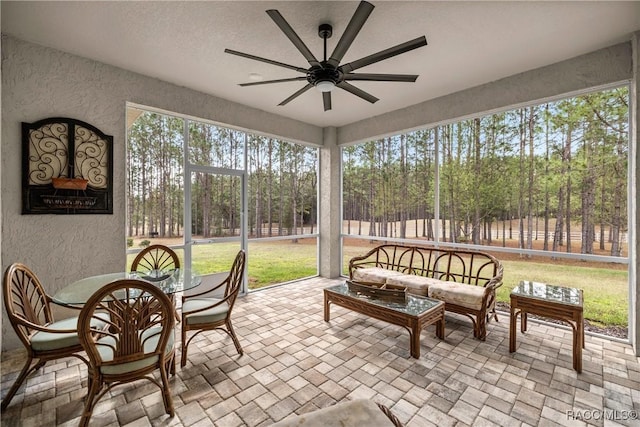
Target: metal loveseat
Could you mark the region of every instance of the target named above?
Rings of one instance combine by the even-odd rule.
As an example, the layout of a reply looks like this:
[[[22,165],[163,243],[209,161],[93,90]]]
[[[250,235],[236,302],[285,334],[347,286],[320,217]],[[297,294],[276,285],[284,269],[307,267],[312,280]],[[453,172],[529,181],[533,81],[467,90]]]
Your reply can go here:
[[[470,318],[473,323],[474,337],[484,341],[486,337],[486,322],[491,315],[497,320],[495,309],[496,290],[502,285],[503,267],[500,261],[490,254],[478,251],[422,246],[409,246],[393,244],[385,244],[374,248],[364,255],[352,258],[349,263],[349,271],[350,279],[357,282],[386,284],[406,287],[409,293],[426,296],[444,301],[446,311],[461,314]]]

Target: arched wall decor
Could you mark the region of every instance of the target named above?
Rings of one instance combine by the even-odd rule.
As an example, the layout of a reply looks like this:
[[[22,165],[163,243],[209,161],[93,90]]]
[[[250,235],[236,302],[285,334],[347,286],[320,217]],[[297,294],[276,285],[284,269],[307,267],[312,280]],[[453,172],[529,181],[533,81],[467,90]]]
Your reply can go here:
[[[22,186],[23,193],[22,214],[113,214],[113,137],[104,133],[90,124],[70,118],[48,118],[32,123],[22,123],[22,145],[23,149]]]

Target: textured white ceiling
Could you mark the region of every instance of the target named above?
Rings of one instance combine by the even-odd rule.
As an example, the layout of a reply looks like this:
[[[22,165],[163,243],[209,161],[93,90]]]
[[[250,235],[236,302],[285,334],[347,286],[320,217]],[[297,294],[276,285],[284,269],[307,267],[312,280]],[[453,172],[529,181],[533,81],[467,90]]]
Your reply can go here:
[[[322,41],[317,34],[318,24],[330,23],[335,30],[328,49],[330,54],[359,2],[292,1],[118,2],[87,1],[71,2],[1,2],[2,31],[22,39],[100,61],[236,102],[319,126],[340,126],[559,61],[628,40],[632,32],[640,29],[640,2],[587,1],[497,2],[371,1],[375,8],[341,63],[352,61],[422,35],[427,37],[427,46],[363,68],[356,72],[420,74],[416,83],[377,82],[354,82],[356,86],[381,99],[373,105],[343,90],[333,91],[333,110],[324,113],[321,94],[312,89],[283,107],[276,105],[303,86],[305,82],[291,82],[242,88],[237,83],[248,82],[250,73],[259,73],[265,80],[300,76],[295,71],[227,54],[223,50],[228,48],[307,68],[304,58],[264,11],[278,9],[317,58],[323,57]]]

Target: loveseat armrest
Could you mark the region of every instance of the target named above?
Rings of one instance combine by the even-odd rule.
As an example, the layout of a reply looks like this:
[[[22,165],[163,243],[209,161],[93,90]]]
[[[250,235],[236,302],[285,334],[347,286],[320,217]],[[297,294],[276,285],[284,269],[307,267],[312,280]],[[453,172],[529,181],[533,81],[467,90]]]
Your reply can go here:
[[[501,262],[497,260],[498,266],[497,271],[495,275],[490,281],[485,284],[485,287],[491,287],[495,291],[502,286],[503,282],[503,278],[504,268]]]
[[[377,262],[377,256],[374,256],[371,260],[370,258],[379,251],[379,247],[375,247],[368,252],[364,255],[351,258],[349,262],[349,275],[350,279],[353,279],[353,273],[355,269],[359,268],[363,268],[369,266],[376,266]]]

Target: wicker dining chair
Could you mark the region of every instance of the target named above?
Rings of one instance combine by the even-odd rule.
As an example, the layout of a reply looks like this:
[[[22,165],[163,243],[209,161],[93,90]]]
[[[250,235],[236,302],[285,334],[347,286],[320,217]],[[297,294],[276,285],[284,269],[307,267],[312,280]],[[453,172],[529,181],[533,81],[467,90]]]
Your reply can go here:
[[[80,312],[78,327],[79,338],[89,360],[89,391],[80,423],[80,427],[87,425],[97,402],[110,390],[118,385],[144,379],[152,382],[161,389],[165,410],[171,417],[175,414],[167,375],[175,364],[175,324],[174,307],[167,295],[152,283],[135,279],[124,279],[107,284],[91,296]],[[101,330],[92,327],[92,322],[106,312],[110,315],[109,327]],[[156,380],[152,374],[159,368],[161,380]]]
[[[243,351],[232,325],[231,320],[231,315],[234,304],[243,281],[246,256],[242,249],[236,256],[229,274],[223,282],[211,288],[193,295],[182,295],[182,331],[181,368],[186,365],[188,346],[192,339],[201,332],[217,329],[226,332],[232,339],[238,353],[243,356]],[[223,298],[202,297],[206,294],[215,292],[224,287]],[[188,340],[187,339],[187,331],[197,331]]]
[[[42,367],[47,361],[71,356],[76,357],[87,363],[86,359],[79,354],[83,351],[77,332],[77,316],[55,322],[50,305],[51,297],[47,295],[41,283],[33,271],[23,264],[15,262],[6,269],[3,280],[3,294],[5,307],[8,318],[15,332],[27,351],[25,364],[12,386],[3,399],[1,405],[2,411],[6,408],[28,375]],[[94,326],[101,327],[105,325],[103,316]],[[34,359],[38,362],[31,366]]]
[[[147,273],[151,271],[167,271],[180,268],[180,262],[176,253],[170,248],[164,245],[157,244],[155,245],[151,245],[139,252],[132,263],[131,270],[136,272]]]

